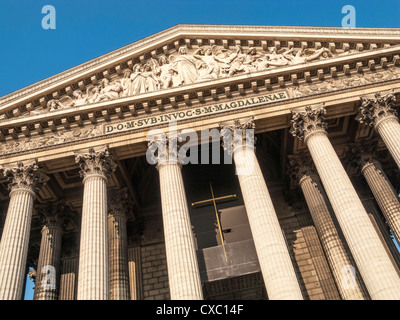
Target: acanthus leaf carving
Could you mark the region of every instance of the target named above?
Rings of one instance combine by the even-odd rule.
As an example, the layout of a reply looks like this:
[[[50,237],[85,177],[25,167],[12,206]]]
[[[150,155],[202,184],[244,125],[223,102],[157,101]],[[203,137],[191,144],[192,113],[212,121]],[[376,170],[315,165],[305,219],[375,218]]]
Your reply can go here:
[[[92,148],[90,148],[88,153],[84,154],[77,154],[75,158],[76,163],[80,166],[80,175],[83,179],[89,176],[94,175],[98,175],[102,176],[107,179],[115,170],[117,166],[115,162],[112,160],[112,156],[107,146],[102,150],[96,151]]]
[[[172,163],[180,165],[182,164],[179,155],[179,149],[183,143],[183,139],[180,133],[176,132],[171,132],[167,134],[163,132],[150,137],[149,136],[148,148],[151,160],[153,163],[157,163],[159,165],[166,163]]]
[[[253,148],[256,142],[256,138],[254,135],[255,123],[253,115],[252,117],[242,119],[238,119],[228,122],[218,124],[221,129],[221,135],[223,138],[221,144],[224,150],[230,155],[232,155],[236,148],[241,148],[243,145],[247,148]]]
[[[290,120],[291,126],[290,132],[293,136],[305,141],[312,134],[316,132],[326,132],[327,126],[324,115],[325,113],[325,108],[324,104],[318,104],[320,105],[308,106],[300,109],[292,110],[292,119]]]
[[[107,198],[108,214],[114,216],[118,215],[127,218],[132,211],[133,209],[133,202],[130,200],[128,192],[126,188],[122,188],[124,189],[109,189]]]
[[[370,165],[374,165],[376,169],[382,171],[382,168],[378,159],[378,154],[377,150],[378,144],[378,140],[376,139],[366,141],[362,141],[357,144],[351,145],[345,161],[353,168],[363,171],[363,169]]]
[[[291,156],[288,160],[287,170],[286,171],[289,176],[296,181],[299,182],[304,178],[318,175],[310,154],[302,153],[296,156]]]
[[[36,158],[31,164],[25,165],[21,162],[18,162],[16,167],[10,168],[4,168],[4,175],[7,179],[9,183],[8,186],[9,190],[12,191],[18,189],[26,189],[31,191],[37,193],[40,187],[47,183],[49,177],[43,173],[42,169],[39,166]]]
[[[39,204],[35,206],[34,211],[38,214],[40,222],[43,227],[57,227],[65,229],[66,226],[70,220],[72,216],[72,210],[64,201],[60,200],[55,202],[50,202],[43,204]]]
[[[378,92],[371,96],[365,96],[361,97],[361,105],[359,109],[359,112],[356,118],[360,123],[363,123],[368,126],[372,126],[376,127],[380,121],[386,119],[390,118],[397,117],[397,112],[394,103],[397,100],[392,89],[388,94],[382,95]]]

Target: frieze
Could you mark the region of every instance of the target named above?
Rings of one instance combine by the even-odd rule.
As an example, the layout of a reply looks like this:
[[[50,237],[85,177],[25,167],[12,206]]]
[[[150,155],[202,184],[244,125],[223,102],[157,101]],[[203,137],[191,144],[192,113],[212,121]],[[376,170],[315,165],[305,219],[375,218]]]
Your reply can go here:
[[[67,142],[80,140],[101,135],[103,131],[102,126],[96,125],[91,125],[82,128],[78,127],[73,129],[69,131],[57,132],[46,135],[42,135],[34,137],[30,137],[25,139],[8,141],[8,142],[0,144],[0,153],[4,154],[8,153],[17,152],[33,149],[55,145],[65,143]]]
[[[328,92],[343,89],[376,83],[389,80],[398,79],[400,78],[400,67],[395,67],[393,68],[388,68],[379,70],[374,72],[364,73],[359,73],[353,74],[349,77],[333,77],[325,80],[318,83],[314,83],[291,86],[286,88],[291,97],[295,98],[307,96],[314,94]]]

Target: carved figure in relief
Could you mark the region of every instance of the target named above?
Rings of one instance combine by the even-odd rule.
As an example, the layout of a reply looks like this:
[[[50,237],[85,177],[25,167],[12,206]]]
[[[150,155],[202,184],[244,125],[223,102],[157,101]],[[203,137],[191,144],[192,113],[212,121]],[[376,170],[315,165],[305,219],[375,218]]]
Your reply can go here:
[[[233,60],[237,57],[238,51],[237,53],[238,49],[237,47],[234,53],[230,50],[220,49],[215,46],[213,46],[211,51],[214,59],[218,64],[219,70],[220,68],[220,72],[219,77],[224,77],[228,75],[230,69],[230,65]]]
[[[99,86],[100,90],[94,102],[97,102],[110,100],[118,98],[120,94],[122,91],[122,87],[120,82],[118,81],[114,81],[110,83],[110,82],[107,78],[103,78],[105,79],[102,79]]]
[[[129,69],[125,69],[123,72],[123,76],[121,79],[122,95],[120,96],[125,97],[132,95],[131,94],[131,84],[132,82],[130,78],[131,72],[131,70]]]
[[[283,54],[277,52],[276,48],[274,47],[270,49],[270,52],[259,58],[257,60],[254,64],[257,70],[258,71],[262,71],[271,68],[277,67],[284,66],[289,64],[289,60],[284,57]]]
[[[308,56],[305,56],[305,54],[304,50],[300,49],[296,51],[294,48],[292,48],[282,53],[284,57],[288,60],[289,60],[290,64],[299,64],[308,62],[317,59],[322,56],[324,58],[332,57],[332,53],[328,49],[323,47],[317,50],[312,54]]]
[[[156,76],[153,71],[154,70],[156,69],[157,62],[153,59],[152,58],[149,62],[144,65],[143,69],[142,76],[144,76],[146,80],[146,92],[151,91],[153,91],[157,90],[161,88],[161,82]],[[153,68],[151,66],[152,64]]]
[[[139,94],[141,93],[145,93],[146,91],[146,79],[143,75],[142,73],[143,71],[143,67],[139,64],[135,64],[133,67],[132,74],[131,72],[130,78],[132,82],[131,84],[132,88],[131,91],[131,95]]]
[[[195,83],[198,77],[198,68],[200,65],[197,60],[197,59],[187,53],[186,47],[180,47],[178,51],[178,55],[174,57],[174,60],[172,64],[172,68],[177,74],[177,86],[184,85]]]
[[[53,100],[49,100],[47,104],[48,111],[53,111],[65,108],[67,107],[58,100],[56,99],[51,99]]]
[[[73,97],[76,99],[71,103],[75,106],[78,106],[86,104],[88,101],[88,95],[85,96],[81,90],[78,89],[73,92]]]
[[[252,64],[260,57],[257,53],[255,48],[251,47],[243,54],[241,46],[236,46],[236,51],[228,57],[221,59],[216,57],[216,60],[229,65],[229,68],[225,71],[227,71],[227,77],[231,76],[240,72],[252,72],[256,71],[256,67]]]
[[[237,54],[236,56],[231,63],[228,74],[228,77],[233,75],[239,72],[245,72],[246,70],[246,66],[250,65],[253,61],[248,59],[248,57],[246,54],[242,53],[242,48],[239,46],[237,46]]]
[[[296,48],[284,49],[269,48],[266,54],[259,54],[255,46],[244,50],[239,44],[233,51],[214,45],[203,47],[190,51],[184,46],[179,48],[178,52],[169,56],[161,55],[158,59],[150,58],[143,66],[139,63],[134,65],[132,69],[124,69],[120,77],[112,81],[106,78],[102,79],[98,85],[88,85],[86,92],[80,89],[73,91],[72,96],[65,95],[58,99],[51,99],[46,106],[41,106],[28,113],[32,115],[77,106],[131,96],[138,94],[185,85],[227,77],[239,74],[262,71],[278,67],[305,63],[319,59],[325,59],[333,56],[329,49],[323,47],[317,50],[301,49]],[[340,89],[346,86],[355,86],[373,82],[382,81],[400,77],[400,68],[390,68],[384,72],[376,72],[365,74],[355,74],[350,78],[344,79],[339,82],[334,79],[323,82],[316,91],[312,87],[294,89],[293,95],[301,95]],[[359,51],[351,50],[344,53],[334,54],[338,56]]]
[[[193,54],[194,57],[202,61],[199,71],[199,76],[196,81],[200,81],[213,80],[218,79],[220,74],[220,68],[218,62],[215,58],[215,56],[212,51],[216,49],[216,45],[212,47],[200,48],[196,50]]]
[[[158,61],[158,63],[154,71],[156,76],[158,76],[161,83],[162,88],[165,89],[173,86],[173,79],[174,71],[171,66],[167,57],[165,56],[161,56]]]
[[[89,103],[93,103],[97,101],[99,98],[100,94],[100,90],[101,90],[99,86],[95,86],[91,88],[89,88],[87,89],[88,95],[88,101]]]

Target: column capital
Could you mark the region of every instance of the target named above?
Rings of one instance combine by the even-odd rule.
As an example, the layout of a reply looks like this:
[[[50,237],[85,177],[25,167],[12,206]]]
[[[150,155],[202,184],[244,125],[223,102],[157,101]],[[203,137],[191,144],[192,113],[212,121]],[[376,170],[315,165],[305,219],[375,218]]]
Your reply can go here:
[[[302,153],[296,156],[291,156],[288,158],[287,173],[289,176],[300,184],[305,179],[309,177],[317,177],[319,180],[317,172],[312,159],[310,155],[305,153]]]
[[[24,189],[32,192],[37,193],[40,188],[49,181],[49,177],[43,173],[42,169],[39,167],[37,159],[32,163],[25,165],[21,162],[18,162],[16,167],[10,168],[4,168],[4,176],[7,177],[8,183],[9,181],[8,187],[11,192],[18,189]]]
[[[221,130],[222,142],[222,147],[231,155],[237,148],[241,148],[242,146],[251,147],[254,149],[254,146],[256,139],[254,136],[255,123],[253,115],[252,117],[240,119],[236,119],[231,121],[224,122],[219,124]]]
[[[380,92],[378,92],[373,95],[364,96],[360,97],[361,101],[361,105],[359,108],[359,112],[356,118],[360,123],[364,123],[365,125],[377,128],[382,121],[389,119],[394,119],[398,120],[396,108],[393,102],[397,100],[392,89],[390,92],[382,96]]]
[[[290,120],[291,126],[290,132],[293,136],[305,141],[312,135],[320,133],[326,134],[327,124],[324,115],[326,112],[324,104],[316,104],[318,105],[305,106],[304,108],[300,108],[291,110],[292,114],[292,119]]]
[[[100,176],[104,178],[104,179],[108,179],[115,170],[117,166],[115,162],[112,160],[112,156],[107,145],[105,148],[95,152],[94,148],[90,148],[88,153],[84,154],[77,154],[75,157],[75,162],[79,165],[80,169],[80,174],[81,178],[85,179],[90,176]]]
[[[126,219],[131,211],[132,211],[133,205],[132,201],[129,198],[128,190],[125,188],[120,189],[109,189],[108,192],[107,202],[108,210],[108,216],[120,216]]]
[[[154,152],[149,154],[153,163],[157,163],[156,168],[158,169],[161,165],[166,164],[178,164],[180,167],[182,164],[178,156],[179,149],[182,145],[183,141],[181,135],[175,132],[167,134],[164,133],[155,135],[149,138],[148,146],[149,150],[154,150]]]
[[[44,204],[36,205],[34,209],[38,214],[43,231],[44,228],[49,228],[53,227],[62,229],[64,230],[71,216],[72,210],[62,201],[55,202],[48,202]]]
[[[380,164],[378,160],[377,151],[378,140],[372,140],[370,141],[362,141],[358,144],[354,144],[350,146],[350,151],[348,155],[350,165],[354,168],[356,168],[362,171],[365,167],[373,164],[380,169]]]

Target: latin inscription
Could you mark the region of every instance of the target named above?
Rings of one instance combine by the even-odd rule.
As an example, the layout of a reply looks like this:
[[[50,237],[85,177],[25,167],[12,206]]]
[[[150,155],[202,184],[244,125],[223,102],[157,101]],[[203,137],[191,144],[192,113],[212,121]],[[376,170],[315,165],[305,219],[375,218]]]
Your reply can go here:
[[[288,99],[288,94],[284,91],[277,93],[255,97],[247,99],[235,100],[235,101],[217,104],[181,111],[171,112],[166,114],[134,120],[116,124],[104,125],[104,133],[107,134],[123,131],[159,125],[166,123],[200,117],[218,113],[241,109],[278,101]]]

